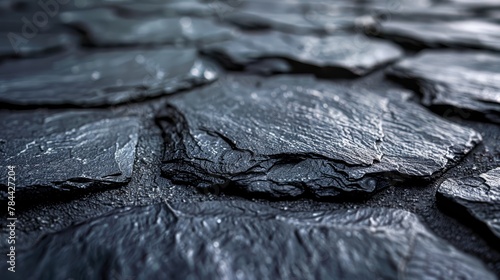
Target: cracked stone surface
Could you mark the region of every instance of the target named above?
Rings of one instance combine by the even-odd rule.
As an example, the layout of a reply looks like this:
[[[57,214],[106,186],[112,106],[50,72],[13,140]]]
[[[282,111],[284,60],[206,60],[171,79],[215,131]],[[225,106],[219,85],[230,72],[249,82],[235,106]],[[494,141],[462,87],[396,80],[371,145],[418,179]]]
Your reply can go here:
[[[396,19],[380,23],[377,27],[377,31],[381,37],[393,39],[400,42],[413,45],[436,48],[441,47],[476,48],[496,51],[500,51],[500,24],[484,20],[475,19],[452,20],[436,20],[428,19],[424,21],[420,20],[406,20]]]
[[[9,62],[0,65],[0,103],[22,106],[55,106],[60,105],[86,107],[113,105],[155,97],[175,92],[211,82],[218,77],[214,67],[199,59],[195,49],[173,49],[165,48],[154,50],[106,50],[94,52],[79,52],[44,58]]]
[[[303,71],[321,73],[322,75],[339,76],[347,74],[352,75],[363,75],[383,65],[402,57],[403,51],[397,46],[380,40],[370,39],[363,36],[350,34],[321,37],[302,35],[294,35],[275,32],[253,34],[242,34],[231,41],[211,44],[202,49],[204,53],[217,58],[225,65],[231,69],[239,69],[263,71],[272,73],[295,72]],[[267,63],[267,67],[260,66]]]
[[[0,216],[6,226],[15,216],[15,244],[11,244],[13,229],[1,225],[0,252],[0,279],[104,279],[115,280],[148,279],[498,279],[500,271],[498,188],[500,160],[500,128],[497,92],[500,2],[496,0],[151,0],[138,1],[128,0],[0,0],[0,200],[5,207]],[[47,20],[16,54],[6,35],[12,32],[18,34],[50,12],[43,3],[57,3],[57,12]],[[9,272],[7,260],[15,245],[15,273]],[[15,170],[16,193],[7,187],[14,177],[8,166]]]
[[[481,51],[423,51],[415,57],[404,59],[390,68],[388,74],[406,83],[410,83],[417,86],[423,95],[423,104],[430,106],[450,106],[460,109],[473,111],[493,121],[500,122],[500,55]]]
[[[203,89],[172,98],[158,120],[165,133],[166,149],[162,170],[164,175],[176,182],[188,183],[204,188],[230,184],[249,192],[277,196],[296,196],[309,192],[317,196],[334,196],[344,192],[372,192],[387,185],[387,178],[402,177],[430,177],[434,174],[445,169],[449,163],[465,154],[481,140],[481,136],[473,130],[444,121],[428,113],[417,105],[407,103],[402,92],[392,98],[386,98],[367,89],[354,89],[323,83],[307,77],[300,78],[283,76],[264,80],[226,79]]]
[[[90,111],[88,112],[69,112],[56,114],[42,113],[22,113],[2,114],[0,125],[2,133],[0,137],[0,151],[1,155],[0,168],[6,170],[8,166],[17,166],[16,192],[21,193],[37,193],[51,188],[64,190],[79,189],[97,186],[101,187],[110,187],[122,185],[130,181],[132,174],[140,122],[138,118],[129,117],[113,118],[97,115]],[[2,181],[0,185],[6,190],[6,181]]]
[[[156,16],[135,18],[127,17],[122,17],[110,9],[101,8],[89,10],[66,12],[60,16],[62,21],[70,26],[82,31],[86,34],[87,43],[93,46],[104,47],[119,46],[142,45],[177,44],[196,44],[207,43],[226,40],[232,37],[232,29],[228,27],[220,25],[212,21],[200,18],[180,17],[172,17]]]
[[[485,224],[495,234],[497,238],[500,238],[500,167],[483,173],[478,176],[459,178],[451,178],[443,182],[438,189],[438,194],[458,205],[464,207],[472,216]]]
[[[174,208],[167,204],[120,209],[93,220],[44,237],[34,249],[22,255],[19,262],[30,268],[19,272],[24,279],[65,278],[75,275],[88,279],[104,277],[110,278],[159,279],[185,278],[208,279],[272,279],[353,278],[416,279],[423,277],[438,279],[496,279],[477,259],[460,252],[428,231],[415,215],[401,210],[364,208],[357,210],[325,211],[310,213],[284,211],[249,203],[228,203],[212,202]],[[90,270],[85,264],[95,264]],[[3,270],[7,264],[2,263]]]

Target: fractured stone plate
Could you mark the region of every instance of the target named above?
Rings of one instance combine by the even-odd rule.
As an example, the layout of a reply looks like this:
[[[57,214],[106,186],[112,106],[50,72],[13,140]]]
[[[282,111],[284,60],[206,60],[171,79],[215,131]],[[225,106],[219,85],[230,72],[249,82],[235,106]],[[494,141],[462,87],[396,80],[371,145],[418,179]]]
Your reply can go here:
[[[121,17],[117,13],[110,9],[101,8],[89,10],[66,12],[61,15],[61,21],[84,32],[87,40],[90,45],[101,47],[117,46],[138,45],[179,44],[195,44],[222,41],[231,38],[233,30],[231,28],[220,25],[208,19],[185,17],[173,17],[155,16],[138,18],[136,17]]]
[[[500,239],[500,167],[491,170],[476,177],[454,178],[448,179],[442,183],[438,189],[438,194],[465,208],[473,217],[482,222]]]
[[[262,79],[245,76],[227,78],[210,86],[170,99],[169,104],[160,114],[159,123],[163,129],[166,146],[162,169],[163,175],[175,182],[183,183],[203,188],[210,188],[230,185],[230,189],[273,196],[297,196],[308,192],[318,196],[333,196],[343,193],[370,193],[391,183],[413,177],[428,178],[446,168],[449,164],[469,151],[482,139],[474,130],[447,122],[406,99],[408,95],[403,92],[396,92],[390,99],[364,88],[354,89],[301,76],[285,76]]]
[[[484,49],[500,51],[500,23],[491,22],[477,19],[451,20],[444,21],[442,20],[432,20],[427,18],[424,20],[407,20],[395,19],[381,23],[378,27],[378,31],[382,37],[390,38],[399,41],[416,45],[430,47],[463,47]]]
[[[423,95],[423,103],[428,106],[436,105],[452,106],[456,108],[469,110],[479,113],[492,120],[500,122],[500,55],[479,51],[423,51],[417,56],[400,61],[389,70],[388,74],[406,83],[416,84],[419,88]]]
[[[72,189],[94,187],[112,187],[126,184],[131,179],[140,124],[139,119],[135,117],[120,117],[112,118],[90,111],[76,111],[72,112],[56,113],[31,112],[5,113],[1,116],[0,127],[2,133],[0,137],[0,168],[6,171],[8,166],[15,166],[16,180],[16,193],[44,191],[50,188],[61,189]],[[2,192],[7,191],[7,179],[0,183],[2,187]]]
[[[271,62],[264,70],[270,72],[304,72],[313,71],[334,76],[343,73],[354,75],[363,75],[383,65],[402,57],[403,51],[397,46],[391,43],[365,37],[361,35],[348,34],[320,37],[301,35],[295,35],[276,32],[267,32],[254,34],[245,33],[227,42],[216,43],[208,45],[202,49],[204,53],[213,56],[230,68],[237,69],[244,69],[256,63],[262,63],[267,60],[279,58],[282,62],[273,67]],[[283,68],[284,63],[289,65]],[[259,70],[259,66],[254,68]]]
[[[174,208],[167,204],[140,206],[115,210],[106,215],[45,236],[32,248],[17,253],[16,279],[51,279],[72,278],[95,279],[101,278],[120,279],[423,279],[473,279],[492,280],[496,277],[477,259],[459,251],[429,231],[414,214],[402,210],[365,208],[354,210],[322,211],[313,213],[303,212],[288,212],[246,202],[211,202],[181,206]],[[7,262],[1,262],[0,267],[7,278],[15,274],[7,272]]]
[[[113,105],[174,93],[180,90],[187,89],[213,81],[218,76],[214,68],[198,58],[196,49],[174,49],[165,48],[156,50],[112,50],[80,52],[47,58],[18,61],[14,61],[0,65],[0,103],[37,106],[42,105],[50,106],[55,105],[78,106],[84,107]]]

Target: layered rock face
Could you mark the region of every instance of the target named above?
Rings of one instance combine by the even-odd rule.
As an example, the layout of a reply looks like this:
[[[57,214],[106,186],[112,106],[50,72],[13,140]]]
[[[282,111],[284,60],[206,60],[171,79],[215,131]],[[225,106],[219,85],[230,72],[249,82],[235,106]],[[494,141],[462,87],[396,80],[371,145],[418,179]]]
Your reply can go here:
[[[242,77],[238,79],[226,79],[209,87],[172,98],[161,114],[160,122],[165,132],[166,150],[162,170],[164,175],[176,181],[207,188],[230,183],[246,191],[277,196],[296,196],[308,192],[318,196],[334,196],[344,192],[372,192],[387,185],[391,181],[415,177],[427,178],[445,169],[450,162],[468,152],[482,138],[476,131],[441,120],[418,106],[405,101],[404,93],[388,98],[367,89],[355,89],[319,82],[311,78],[283,77],[251,80]]]

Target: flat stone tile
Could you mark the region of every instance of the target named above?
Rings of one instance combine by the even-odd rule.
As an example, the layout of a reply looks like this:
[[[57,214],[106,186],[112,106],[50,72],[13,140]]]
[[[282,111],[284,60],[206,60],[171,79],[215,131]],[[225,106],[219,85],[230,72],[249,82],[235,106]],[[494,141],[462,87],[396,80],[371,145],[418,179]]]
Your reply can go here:
[[[109,277],[144,279],[272,279],[276,278],[297,279],[365,279],[370,278],[393,279],[495,279],[494,275],[490,272],[476,259],[459,251],[434,235],[421,223],[415,215],[402,210],[365,208],[353,210],[306,212],[288,212],[246,202],[211,202],[196,204],[188,204],[174,208],[167,204],[131,207],[113,211],[106,215],[46,236],[31,250],[19,252],[19,270],[15,276],[39,278],[54,278],[79,277],[90,279]],[[0,266],[6,272],[5,261]],[[94,264],[90,270],[87,264]]]
[[[63,27],[56,18],[51,17],[43,11],[34,11],[26,13],[22,13],[11,11],[0,11],[0,59],[16,57],[23,57],[39,56],[73,48],[80,43],[79,38],[69,30]],[[42,14],[39,18],[34,16]]]
[[[261,11],[239,11],[225,15],[224,20],[244,29],[268,29],[290,33],[301,34],[328,34],[344,30],[353,29],[359,17],[366,14],[351,9],[345,8],[324,14],[315,12],[303,13],[281,13]]]
[[[116,50],[84,51],[47,58],[18,61],[0,64],[0,103],[22,106],[76,106],[83,107],[115,105],[173,93],[211,82],[216,79],[218,74],[213,66],[199,59],[196,50],[188,48],[184,49],[163,48],[146,50]]]
[[[124,185],[131,179],[140,124],[139,118],[133,117],[111,117],[91,111],[74,111],[76,112],[53,113],[31,112],[3,113],[1,117],[0,126],[2,133],[0,137],[0,167],[5,170],[10,166],[14,166],[16,175],[16,194],[30,195],[51,189],[68,190],[96,187],[104,188]],[[1,182],[3,195],[7,189],[7,180]]]
[[[403,56],[403,51],[396,45],[380,40],[370,39],[361,35],[349,34],[321,37],[302,35],[295,35],[276,32],[256,33],[244,33],[231,41],[212,44],[208,45],[202,49],[203,52],[218,59],[224,65],[231,69],[250,70],[254,69],[259,72],[268,73],[303,72],[313,72],[328,76],[338,76],[347,75],[360,76],[368,73],[379,67]]]
[[[446,20],[435,20],[423,18],[419,20],[392,20],[383,22],[378,26],[376,26],[378,34],[383,37],[392,39],[409,44],[420,46],[436,48],[439,47],[462,48],[474,48],[498,51],[500,50],[500,23],[478,19]]]
[[[495,235],[500,239],[500,168],[495,168],[478,176],[474,176],[461,178],[454,178],[448,179],[441,184],[438,190],[438,194],[458,205],[463,207],[476,219],[484,223],[491,231]]]
[[[147,17],[122,17],[112,9],[100,8],[87,10],[66,12],[61,15],[61,20],[68,25],[84,32],[87,43],[93,46],[102,47],[140,45],[183,44],[198,44],[221,41],[231,38],[233,31],[231,28],[215,23],[213,20],[201,18],[153,16]]]
[[[308,192],[318,196],[334,196],[344,193],[369,193],[400,180],[415,178],[428,178],[443,170],[453,161],[460,158],[481,141],[481,136],[471,129],[447,122],[408,100],[404,92],[394,93],[394,97],[388,98],[366,88],[354,89],[299,76],[284,76],[275,78],[257,79],[241,77],[229,77],[211,86],[170,99],[169,104],[160,114],[159,123],[164,130],[166,149],[162,169],[163,175],[174,181],[192,185],[202,188],[220,188],[229,184],[232,190],[278,197],[297,196]]]
[[[500,122],[500,55],[481,51],[424,51],[416,56],[402,60],[389,69],[388,74],[404,83],[416,85],[423,95],[423,103],[428,106],[448,106],[477,113],[493,121]]]

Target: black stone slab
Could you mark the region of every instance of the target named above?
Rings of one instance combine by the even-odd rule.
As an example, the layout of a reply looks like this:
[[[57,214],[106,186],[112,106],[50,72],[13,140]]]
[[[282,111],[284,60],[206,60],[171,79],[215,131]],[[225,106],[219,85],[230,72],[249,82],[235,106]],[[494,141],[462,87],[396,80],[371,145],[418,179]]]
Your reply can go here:
[[[254,70],[265,73],[300,72],[312,72],[327,76],[336,76],[351,75],[358,76],[366,74],[380,66],[393,61],[403,56],[403,51],[397,46],[381,40],[370,39],[361,35],[349,34],[321,37],[302,35],[295,35],[276,32],[267,32],[265,33],[243,33],[239,36],[229,41],[207,45],[202,49],[204,53],[216,58],[229,69]]]
[[[230,189],[278,197],[295,196],[311,193],[317,196],[335,196],[341,193],[369,193],[405,178],[429,178],[434,174],[444,170],[452,162],[466,153],[477,143],[481,141],[481,136],[471,129],[447,122],[406,100],[407,96],[404,92],[393,93],[394,98],[387,98],[365,88],[354,89],[299,76],[285,76],[274,78],[256,79],[241,77],[227,78],[211,86],[170,99],[168,106],[160,113],[159,122],[164,131],[166,149],[162,169],[163,175],[174,181],[207,188],[232,185]]]
[[[431,19],[422,17],[419,19],[413,20],[395,19],[375,25],[376,30],[376,34],[382,37],[392,39],[407,45],[412,45],[418,47],[425,47],[438,48],[442,47],[457,48],[474,48],[500,51],[500,23],[478,19],[444,20]]]
[[[301,34],[328,34],[344,30],[350,30],[355,28],[357,22],[361,16],[365,16],[365,14],[353,9],[345,8],[340,8],[334,10],[330,9],[329,13],[320,13],[316,12],[302,13],[281,13],[265,11],[238,11],[225,15],[223,20],[241,28],[246,29],[255,30],[268,29],[290,33]]]
[[[495,279],[494,275],[485,268],[478,260],[459,251],[427,230],[414,214],[402,210],[365,208],[354,210],[307,212],[288,212],[245,202],[213,202],[198,204],[187,204],[175,209],[166,204],[120,209],[103,216],[44,237],[32,250],[19,252],[16,276],[24,279],[99,278],[142,279],[314,279],[365,279],[370,278],[393,279]],[[1,263],[2,274],[7,274],[6,263]]]
[[[15,57],[24,57],[37,56],[64,50],[72,48],[79,44],[79,38],[68,29],[61,25],[56,17],[56,13],[50,15],[42,10],[34,10],[23,13],[10,11],[0,11],[0,59]]]
[[[29,194],[45,191],[51,188],[63,190],[81,189],[98,186],[102,188],[124,185],[131,179],[140,124],[139,119],[134,117],[122,117],[112,118],[90,111],[84,112],[49,113],[23,112],[6,114],[2,113],[0,124],[1,133],[0,138],[0,168],[7,171],[9,166],[14,166],[16,194],[31,195]],[[3,197],[6,193],[8,181],[3,179],[0,183]]]
[[[66,12],[61,15],[61,20],[65,23],[79,30],[85,34],[86,43],[92,46],[103,47],[139,45],[182,44],[198,44],[221,41],[231,38],[233,30],[228,27],[220,25],[209,19],[185,17],[175,17],[155,16],[136,18],[138,17],[125,17],[121,16],[112,9],[100,8],[87,10]]]
[[[423,95],[422,103],[428,106],[446,106],[466,111],[471,111],[493,121],[500,122],[500,54],[477,51],[424,51],[416,56],[401,61],[389,69],[388,74],[406,84],[416,86]]]
[[[163,48],[156,50],[134,50],[94,51],[76,52],[48,58],[19,61],[14,61],[0,65],[0,103],[22,106],[76,106],[85,107],[114,105],[173,93],[211,82],[218,77],[214,67],[197,58],[197,50],[188,48],[182,49]]]
[[[491,231],[495,235],[500,239],[500,168],[495,168],[478,176],[474,176],[459,178],[451,178],[444,181],[440,186],[438,190],[438,195],[450,200],[454,203],[463,207],[475,218],[485,224]]]

